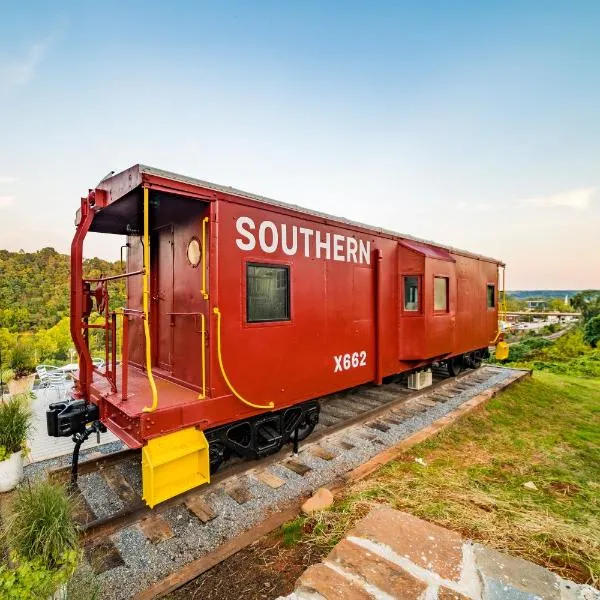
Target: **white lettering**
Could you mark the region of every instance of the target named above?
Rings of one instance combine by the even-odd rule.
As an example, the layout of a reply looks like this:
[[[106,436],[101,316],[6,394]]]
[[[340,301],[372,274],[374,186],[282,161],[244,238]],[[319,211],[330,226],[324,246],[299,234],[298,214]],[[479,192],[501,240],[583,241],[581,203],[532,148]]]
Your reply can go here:
[[[278,231],[274,223],[269,221],[263,221],[259,228],[259,243],[262,250],[267,253],[272,253],[276,251],[278,244]],[[271,232],[271,245],[267,244],[266,239],[266,232],[268,228]]]
[[[355,238],[349,237],[347,240],[347,251],[346,258],[347,262],[357,263],[357,257],[358,243]]]
[[[310,237],[314,234],[313,230],[301,227],[299,230],[300,234],[304,235],[304,256],[309,258],[310,254],[310,243],[309,245]]]
[[[342,359],[342,355],[338,355],[340,356],[334,356],[335,365],[334,372],[342,371],[342,365],[341,363]]]
[[[289,224],[277,224],[268,220],[257,223],[252,218],[245,216],[239,216],[236,221],[235,227],[239,235],[235,240],[237,247],[244,251],[252,251],[258,246],[264,253],[271,254],[279,252],[288,256],[295,256],[299,252],[303,252],[306,258],[316,258],[358,264],[371,264],[371,242],[351,237],[338,233],[316,230]]]
[[[363,349],[362,351],[337,355],[333,355],[334,361],[334,373],[346,371],[357,368],[366,366],[367,352]]]
[[[334,248],[333,257],[333,261],[344,261],[343,247],[343,243],[345,239],[345,236],[337,234],[333,234],[333,250]]]
[[[292,226],[292,245],[290,246],[287,245],[287,225],[283,224],[281,225],[282,231],[281,240],[283,252],[288,256],[292,256],[296,254],[298,245],[298,232],[296,226]]]
[[[359,239],[359,263],[361,264],[365,263],[370,265],[370,243],[368,240],[366,243]]]
[[[323,248],[326,252],[325,258],[330,260],[330,233],[328,232],[325,233],[325,241],[322,241],[321,236],[322,235],[320,231],[316,231],[316,257],[321,259],[321,251]]]
[[[254,249],[256,245],[254,234],[244,228],[245,225],[250,230],[255,230],[255,223],[250,217],[238,217],[236,224],[236,228],[239,234],[248,240],[244,242],[241,238],[236,239],[236,244],[241,250],[250,251]]]

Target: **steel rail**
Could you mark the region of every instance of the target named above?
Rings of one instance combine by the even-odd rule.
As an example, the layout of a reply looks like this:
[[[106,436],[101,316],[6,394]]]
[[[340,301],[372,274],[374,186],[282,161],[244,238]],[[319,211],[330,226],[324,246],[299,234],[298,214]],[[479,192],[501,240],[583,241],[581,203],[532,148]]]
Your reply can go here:
[[[105,537],[150,515],[163,512],[173,507],[184,503],[191,498],[202,497],[211,492],[214,485],[224,481],[252,471],[257,468],[266,468],[290,455],[290,448],[286,445],[276,453],[260,459],[261,462],[242,460],[226,466],[211,478],[211,485],[193,489],[165,501],[151,509],[141,500],[109,516],[92,520],[80,527],[82,539],[86,543]],[[434,391],[448,387],[467,376],[474,374],[478,371],[469,369],[454,377],[448,377],[434,383],[426,388],[401,395],[396,393],[398,397],[382,404],[378,407],[368,410],[329,426],[323,425],[322,429],[314,432],[302,443],[300,447],[311,446],[348,428],[374,420],[400,407],[408,402],[430,394]],[[114,458],[109,455],[80,463],[81,473],[87,473],[102,469],[106,465],[124,460],[139,452],[139,450],[126,450],[115,454]],[[337,393],[322,399],[323,404],[352,395],[360,395],[361,391],[385,391],[387,385],[394,385],[396,381],[380,386],[362,386]],[[65,471],[65,466],[53,471]]]

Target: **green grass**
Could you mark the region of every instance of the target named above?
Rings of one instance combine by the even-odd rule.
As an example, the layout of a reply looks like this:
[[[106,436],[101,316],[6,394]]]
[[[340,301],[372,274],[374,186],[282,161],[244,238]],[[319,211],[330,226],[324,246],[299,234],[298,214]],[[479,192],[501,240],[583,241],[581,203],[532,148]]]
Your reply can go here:
[[[50,569],[59,569],[65,558],[65,553],[78,549],[78,533],[73,517],[73,503],[63,486],[44,481],[23,484],[16,492],[3,533],[9,547],[26,560],[40,560]]]
[[[551,568],[561,575],[583,582],[597,583],[600,576],[600,380],[559,376],[543,371],[496,397],[482,409],[445,430],[430,440],[416,446],[400,460],[392,462],[366,480],[355,485],[330,510],[311,518],[298,519],[287,525],[283,532],[285,542],[310,544],[325,551],[339,541],[348,529],[376,503],[385,503],[460,532],[465,536]],[[537,489],[532,490],[523,486],[532,481]],[[422,458],[425,464],[416,463],[415,458]]]
[[[22,394],[11,397],[7,402],[0,402],[0,455],[9,458],[11,454],[22,450],[28,434],[31,428],[31,421],[32,417],[29,405],[29,396],[26,394]]]

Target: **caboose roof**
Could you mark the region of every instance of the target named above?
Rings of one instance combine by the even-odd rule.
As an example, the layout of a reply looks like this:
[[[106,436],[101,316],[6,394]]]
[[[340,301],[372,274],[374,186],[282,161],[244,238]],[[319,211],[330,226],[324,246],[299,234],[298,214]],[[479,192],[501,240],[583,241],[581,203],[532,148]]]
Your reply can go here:
[[[276,207],[347,226],[364,230],[388,237],[396,238],[400,240],[409,240],[435,248],[441,249],[451,253],[470,257],[504,266],[504,263],[500,260],[456,248],[391,230],[377,227],[315,210],[284,202],[248,192],[229,186],[225,186],[145,165],[139,164],[123,172],[104,179],[98,187],[105,189],[110,186],[111,179],[121,178],[127,172],[130,188],[140,185],[144,176],[177,182],[194,186],[217,192],[251,200],[264,205]],[[138,171],[139,177],[132,177],[132,172]],[[119,191],[123,191],[122,186],[118,185]],[[112,201],[118,199],[113,196]]]

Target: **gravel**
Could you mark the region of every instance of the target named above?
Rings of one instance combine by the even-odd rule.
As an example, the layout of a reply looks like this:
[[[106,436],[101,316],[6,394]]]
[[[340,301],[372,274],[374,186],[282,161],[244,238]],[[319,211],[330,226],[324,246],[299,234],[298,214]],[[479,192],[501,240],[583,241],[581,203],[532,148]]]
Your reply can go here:
[[[253,497],[241,506],[225,492],[229,481],[225,480],[213,486],[204,498],[217,514],[216,518],[204,524],[182,505],[170,508],[160,513],[174,531],[174,537],[154,545],[149,542],[135,525],[114,534],[111,538],[121,554],[125,564],[99,575],[104,600],[122,600],[130,597],[179,568],[216,548],[224,542],[263,520],[270,513],[290,502],[309,495],[319,487],[330,484],[339,476],[367,461],[385,448],[393,445],[448,413],[479,393],[513,376],[517,370],[487,366],[476,372],[491,375],[485,383],[476,383],[446,402],[430,407],[383,432],[364,426],[356,426],[321,441],[319,445],[335,454],[335,458],[329,461],[312,456],[307,445],[301,447],[297,460],[310,467],[311,471],[301,476],[278,463],[267,468],[286,482],[276,491],[255,478],[256,469],[232,479],[248,487]],[[91,474],[85,482],[82,491],[94,510],[114,512],[116,497],[97,474]],[[119,466],[123,474],[137,490],[140,486],[139,465],[129,461]],[[345,450],[338,444],[342,440],[355,446]]]

